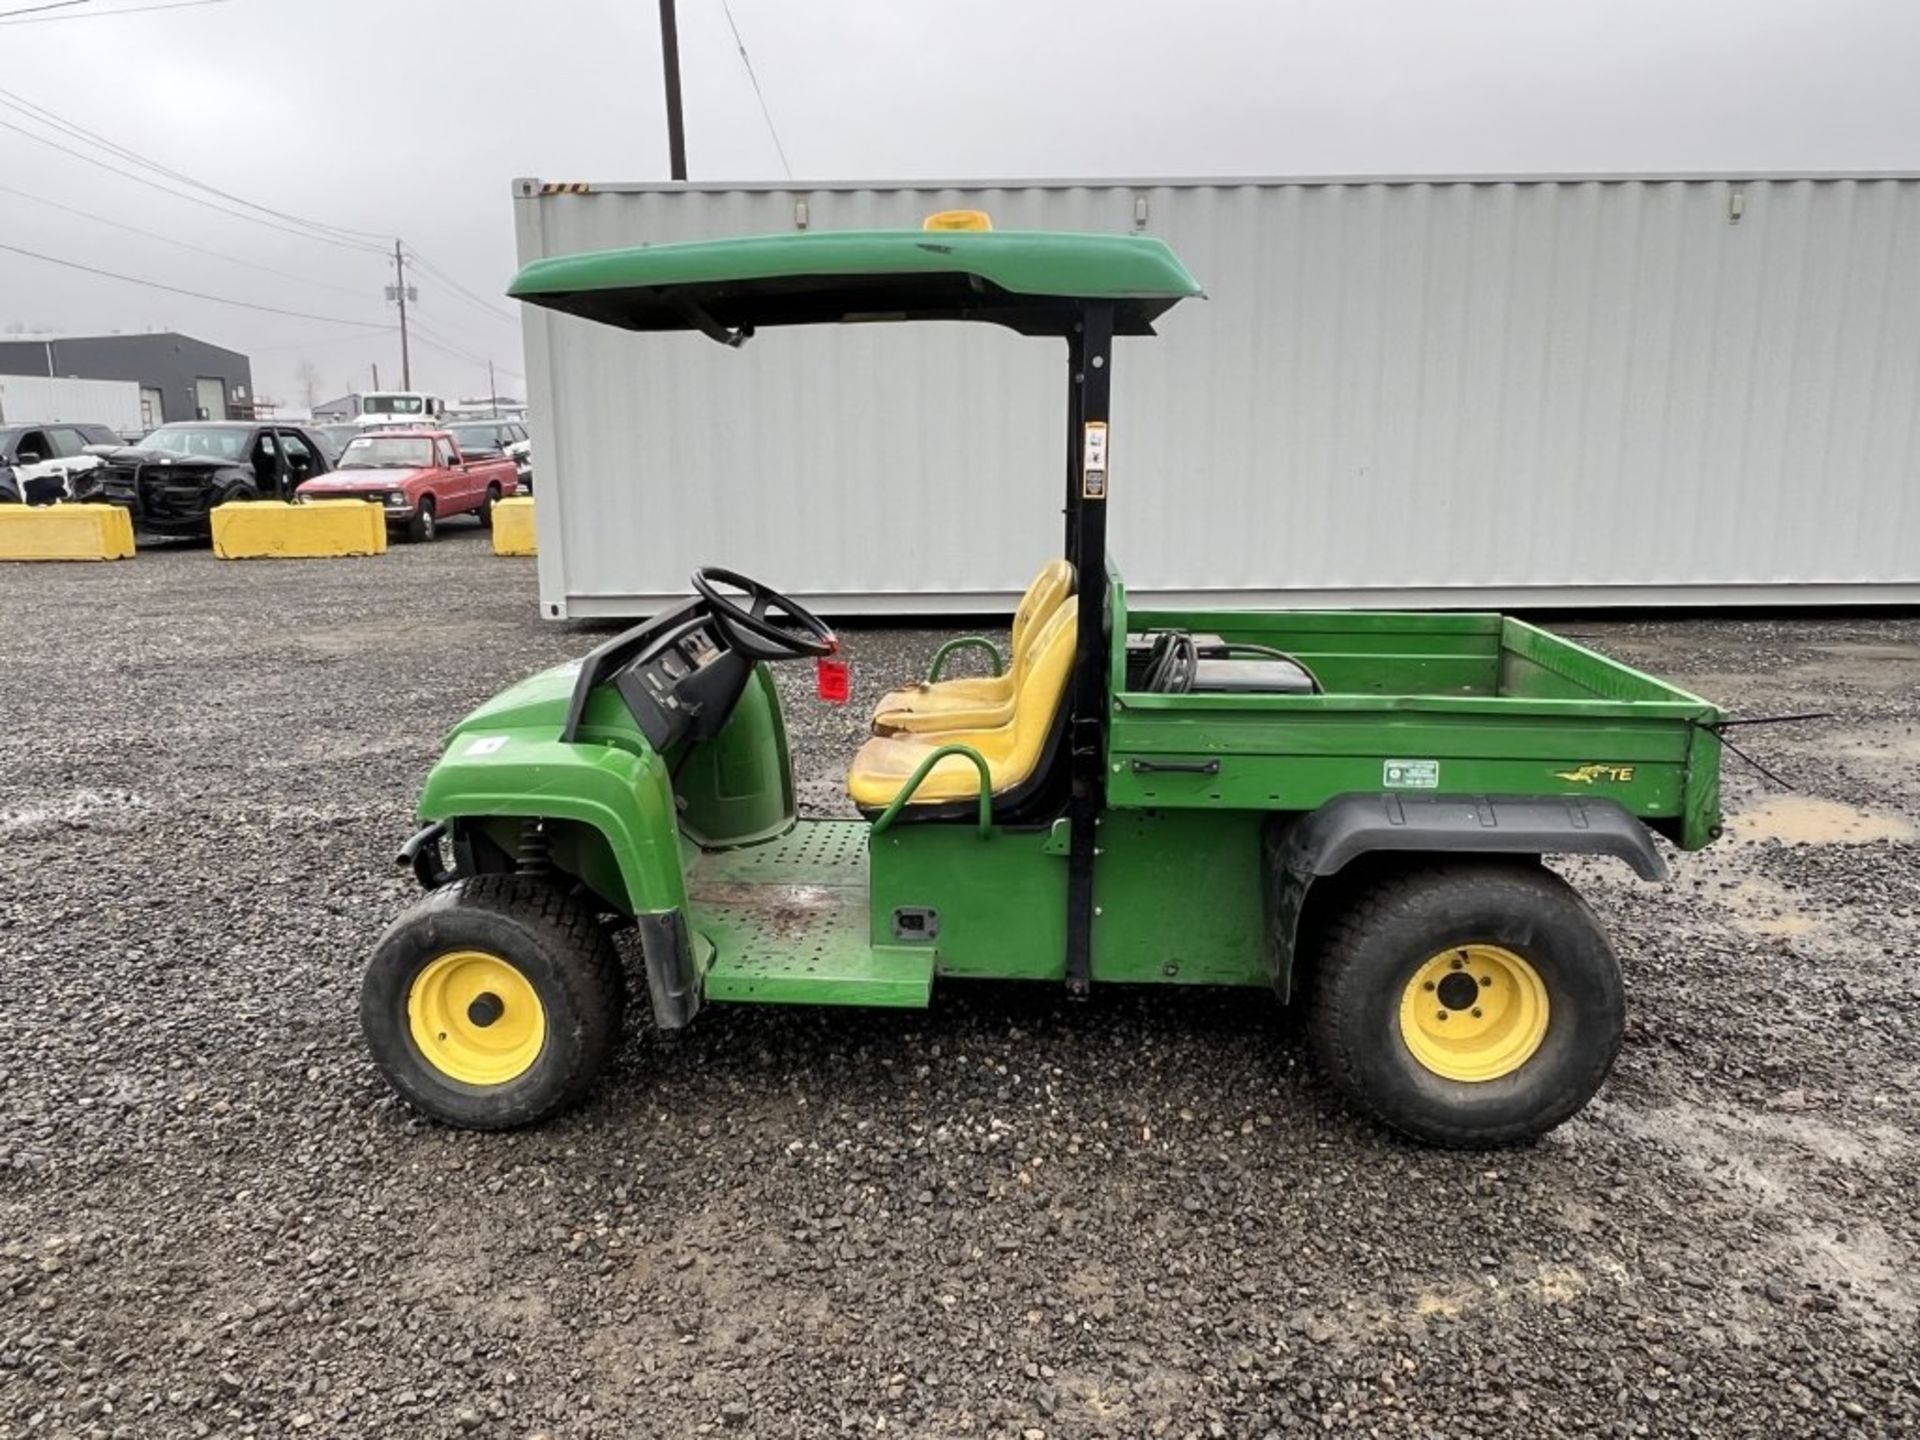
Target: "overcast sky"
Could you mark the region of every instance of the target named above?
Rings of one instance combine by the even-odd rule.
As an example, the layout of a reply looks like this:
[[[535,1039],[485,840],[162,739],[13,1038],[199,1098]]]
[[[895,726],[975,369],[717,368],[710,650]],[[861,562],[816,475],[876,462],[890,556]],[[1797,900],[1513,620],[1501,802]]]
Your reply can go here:
[[[1910,0],[941,0],[730,0],[796,179],[1853,169],[1920,170],[1920,5]],[[306,316],[274,316],[91,276],[0,250],[0,327],[69,334],[172,328],[252,354],[259,394],[299,408],[304,363],[317,371],[321,398],[399,377],[398,344],[382,291],[392,266],[370,250],[317,241],[183,201],[171,180],[153,189],[27,138],[22,129],[154,180],[159,177],[16,108],[21,100],[206,184],[282,212],[406,243],[471,292],[497,298],[513,272],[510,179],[665,180],[667,169],[653,0],[237,0],[135,14],[98,13],[170,0],[91,0],[0,24],[0,244]],[[779,179],[783,171],[718,0],[679,0],[690,166],[694,180]],[[414,382],[449,395],[484,394],[488,357],[500,365],[503,392],[522,393],[519,333],[507,301],[477,304],[423,270]],[[73,214],[76,209],[219,253],[220,259]],[[1,12],[50,0],[0,0]]]

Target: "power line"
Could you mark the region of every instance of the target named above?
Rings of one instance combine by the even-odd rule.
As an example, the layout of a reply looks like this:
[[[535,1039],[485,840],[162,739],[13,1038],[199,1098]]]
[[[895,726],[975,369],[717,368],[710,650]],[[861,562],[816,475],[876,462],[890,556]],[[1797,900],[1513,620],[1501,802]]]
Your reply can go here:
[[[415,338],[428,346],[477,366],[486,366],[492,363],[501,373],[523,381],[525,377],[519,372],[497,362],[493,362],[452,345],[432,330],[423,326],[415,318],[410,321]]]
[[[484,365],[487,360],[461,349],[438,332],[419,323],[416,317],[412,322],[412,327],[419,339],[433,347],[477,365]]]
[[[262,353],[323,347],[357,342],[367,339],[390,336],[394,333],[394,326],[384,325],[344,335],[305,339],[300,341],[249,347],[249,353]]]
[[[426,334],[416,325],[414,338],[420,343],[430,348],[463,360],[476,366],[484,366],[486,361],[470,353],[442,343]]]
[[[13,92],[0,89],[0,104],[82,142],[105,150],[119,158],[242,207],[306,229],[340,244],[352,243],[356,240],[366,248],[384,251],[385,243],[375,246],[371,242],[380,238],[371,233],[347,229],[268,207],[223,190],[163,164],[70,120]]]
[[[518,325],[519,317],[506,309],[496,306],[466,288],[440,267],[435,264],[415,246],[409,245],[408,249],[415,263],[450,287],[456,293],[496,318]]]
[[[65,9],[84,4],[92,3],[92,0],[54,0],[54,3],[47,3],[0,12],[0,21],[17,16],[31,15],[45,11]]]
[[[5,185],[0,183],[0,192],[16,196],[94,222],[277,277],[361,298],[365,295],[364,289],[340,285],[263,265],[222,252],[171,237]]]
[[[793,173],[766,100],[730,6],[730,0],[721,0],[722,6],[770,135],[773,141],[787,179],[793,179]]]
[[[335,324],[365,327],[370,323],[363,318],[348,319],[291,310],[223,297],[102,269],[0,242],[0,250],[90,274],[188,297],[266,313]]]
[[[201,197],[183,193],[152,179],[118,167],[0,118],[0,129],[11,131],[94,166],[183,201],[199,205],[229,217],[253,223],[300,238],[328,243],[351,249],[379,252],[379,247],[301,230],[216,204]]]
[[[230,0],[172,0],[172,3],[149,4],[115,10],[95,11],[73,15],[48,15],[9,21],[5,15],[0,15],[0,23],[11,25],[26,25],[111,17],[228,3]],[[10,13],[27,14],[22,11]],[[73,0],[74,4],[83,0]]]

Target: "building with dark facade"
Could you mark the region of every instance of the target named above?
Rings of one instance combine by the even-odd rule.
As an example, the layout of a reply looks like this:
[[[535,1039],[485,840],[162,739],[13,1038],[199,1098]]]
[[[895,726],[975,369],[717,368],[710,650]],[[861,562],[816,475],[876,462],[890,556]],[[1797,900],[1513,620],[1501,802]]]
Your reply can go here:
[[[249,357],[175,332],[89,337],[0,340],[0,374],[137,382],[140,387],[143,422],[151,426],[170,421],[251,417],[255,404]]]

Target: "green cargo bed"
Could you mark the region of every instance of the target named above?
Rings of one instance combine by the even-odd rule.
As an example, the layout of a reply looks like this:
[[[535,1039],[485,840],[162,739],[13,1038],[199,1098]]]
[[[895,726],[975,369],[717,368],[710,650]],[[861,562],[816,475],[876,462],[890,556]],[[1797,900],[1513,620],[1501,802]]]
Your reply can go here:
[[[1337,795],[1360,792],[1595,797],[1612,799],[1687,850],[1704,846],[1719,829],[1719,711],[1707,701],[1527,623],[1493,613],[1129,611],[1116,579],[1108,795],[1114,807],[1312,810]],[[1268,647],[1296,656],[1322,683],[1322,694],[1160,694],[1128,689],[1126,637],[1170,628]]]

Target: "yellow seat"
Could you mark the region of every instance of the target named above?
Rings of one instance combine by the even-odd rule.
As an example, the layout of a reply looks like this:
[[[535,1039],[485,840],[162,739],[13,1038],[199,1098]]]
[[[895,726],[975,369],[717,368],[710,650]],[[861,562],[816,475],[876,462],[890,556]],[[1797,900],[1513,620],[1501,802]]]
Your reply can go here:
[[[963,744],[978,752],[988,763],[991,793],[999,795],[1033,778],[1045,753],[1047,741],[1065,700],[1073,665],[1077,632],[1077,606],[1060,602],[1034,637],[1030,658],[1014,694],[1009,722],[997,726],[942,731],[921,735],[875,736],[867,740],[856,754],[848,775],[848,794],[859,807],[871,811],[886,807],[925,759],[945,744]],[[908,805],[928,804],[977,798],[980,790],[979,771],[965,755],[951,755],[937,762],[913,793]]]
[[[1014,697],[1035,638],[1062,601],[1074,595],[1074,567],[1064,559],[1049,560],[1026,590],[1014,616],[1010,642],[1011,663],[1006,673],[997,676],[923,682],[887,693],[878,704],[871,720],[874,734],[997,727],[1011,719]]]

